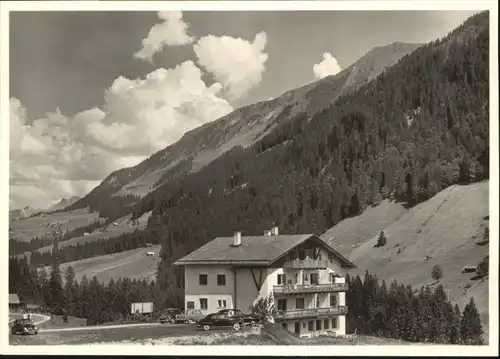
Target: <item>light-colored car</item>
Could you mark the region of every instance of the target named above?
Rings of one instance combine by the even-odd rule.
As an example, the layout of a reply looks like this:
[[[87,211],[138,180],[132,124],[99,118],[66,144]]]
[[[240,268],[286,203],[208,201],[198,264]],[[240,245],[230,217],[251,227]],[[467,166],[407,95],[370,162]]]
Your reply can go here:
[[[184,312],[177,315],[176,315],[175,319],[177,323],[196,323],[198,322],[206,316],[201,310],[195,309],[188,309],[190,310],[185,310]]]

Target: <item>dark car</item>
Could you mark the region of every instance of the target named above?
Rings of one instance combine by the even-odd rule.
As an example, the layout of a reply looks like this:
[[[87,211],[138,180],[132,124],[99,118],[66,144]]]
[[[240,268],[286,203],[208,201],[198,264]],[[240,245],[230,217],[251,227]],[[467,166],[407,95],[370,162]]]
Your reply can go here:
[[[38,334],[38,327],[29,320],[27,319],[19,319],[14,321],[11,331],[13,335],[27,335],[29,334],[34,335]]]
[[[165,323],[169,322],[173,324],[176,323],[176,316],[182,313],[182,310],[177,308],[169,308],[165,310],[164,310],[162,315],[160,317],[160,323]]]
[[[210,330],[212,326],[213,327],[233,327],[233,329],[238,330],[245,325],[253,325],[259,322],[259,318],[251,314],[244,314],[241,310],[235,309],[224,309],[219,311],[216,313],[210,314],[198,323],[199,326],[206,330]]]
[[[176,315],[175,320],[178,323],[196,323],[198,322],[205,317],[205,315],[201,310],[195,309],[189,309],[180,314]]]
[[[222,309],[224,310],[220,310],[216,313],[220,314],[224,314],[236,316],[242,318],[244,324],[246,324],[253,325],[258,323],[261,322],[261,318],[260,318],[256,315],[249,313],[247,314],[238,309]]]
[[[214,313],[210,314],[203,319],[198,322],[198,326],[205,330],[209,330],[215,327],[231,327],[235,330],[240,330],[244,325],[244,321],[242,316],[236,315],[230,315],[230,312],[226,313],[222,313],[218,312],[219,313]]]

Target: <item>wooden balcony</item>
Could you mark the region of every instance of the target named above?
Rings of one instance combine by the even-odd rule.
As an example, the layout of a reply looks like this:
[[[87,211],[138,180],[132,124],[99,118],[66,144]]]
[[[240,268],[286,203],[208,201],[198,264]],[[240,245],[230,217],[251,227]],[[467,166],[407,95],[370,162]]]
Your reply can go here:
[[[280,320],[298,319],[305,318],[318,318],[331,316],[342,315],[348,315],[348,306],[335,306],[337,307],[315,308],[299,309],[283,311],[278,311],[276,315],[275,314],[275,319]]]
[[[340,292],[347,291],[348,287],[347,283],[329,283],[327,284],[318,284],[296,285],[281,285],[273,286],[273,291],[275,295],[285,295],[296,294],[313,293],[336,292]]]
[[[329,264],[328,261],[324,260],[307,259],[303,260],[297,260],[290,260],[285,262],[284,264],[284,268],[287,269],[324,269],[328,268]]]

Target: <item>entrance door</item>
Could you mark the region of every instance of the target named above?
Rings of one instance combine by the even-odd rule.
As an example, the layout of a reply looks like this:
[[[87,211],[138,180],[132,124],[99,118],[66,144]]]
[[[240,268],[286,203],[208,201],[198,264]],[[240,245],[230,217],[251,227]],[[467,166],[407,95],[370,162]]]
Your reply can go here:
[[[295,325],[294,332],[299,335],[300,335],[300,329],[301,327],[300,322],[295,322],[294,327]]]

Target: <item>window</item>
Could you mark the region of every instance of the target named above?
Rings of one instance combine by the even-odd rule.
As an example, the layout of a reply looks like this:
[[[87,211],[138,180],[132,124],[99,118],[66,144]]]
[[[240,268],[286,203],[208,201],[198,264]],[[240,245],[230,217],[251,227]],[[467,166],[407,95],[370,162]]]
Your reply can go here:
[[[305,254],[306,258],[312,259],[313,257],[313,250],[311,249],[306,249]]]
[[[304,298],[296,298],[296,309],[304,309],[305,305],[305,303]]]
[[[324,329],[329,329],[330,319],[324,319]]]
[[[330,307],[333,307],[337,306],[337,295],[333,293],[330,293]]]
[[[308,324],[308,330],[310,331],[314,331],[314,321],[309,321]]]
[[[218,300],[218,309],[225,309],[227,306],[227,304],[226,300]]]
[[[310,276],[310,283],[313,284],[317,285],[319,282],[319,274],[317,273],[311,273]]]
[[[321,330],[321,328],[322,320],[316,320],[316,330]]]
[[[226,284],[226,275],[224,274],[218,274],[217,277],[217,284],[220,286],[225,286]]]
[[[195,305],[194,301],[188,301],[186,304],[186,308],[189,309],[194,309]]]
[[[278,274],[277,279],[277,284],[280,285],[285,285],[286,281],[286,277],[285,274]]]
[[[332,273],[330,273],[329,276],[330,283],[335,283],[335,275]]]
[[[306,251],[304,250],[300,250],[299,253],[299,260],[304,260],[306,256]]]
[[[206,298],[201,298],[199,299],[200,303],[200,309],[205,310],[209,309],[208,308],[208,299]]]
[[[329,262],[332,263],[333,263],[334,259],[334,256],[330,254],[328,257]]]
[[[208,281],[208,275],[206,274],[200,274],[199,277],[199,285],[207,285]]]
[[[316,308],[319,308],[320,306],[320,297],[318,293],[316,296]]]
[[[306,326],[306,322],[303,322],[302,325],[302,326],[305,330]]]
[[[287,300],[285,299],[278,299],[277,302],[277,309],[279,310],[286,311],[287,309]]]
[[[336,317],[334,318],[332,318],[332,327],[333,329],[337,329],[338,327],[338,322]]]

